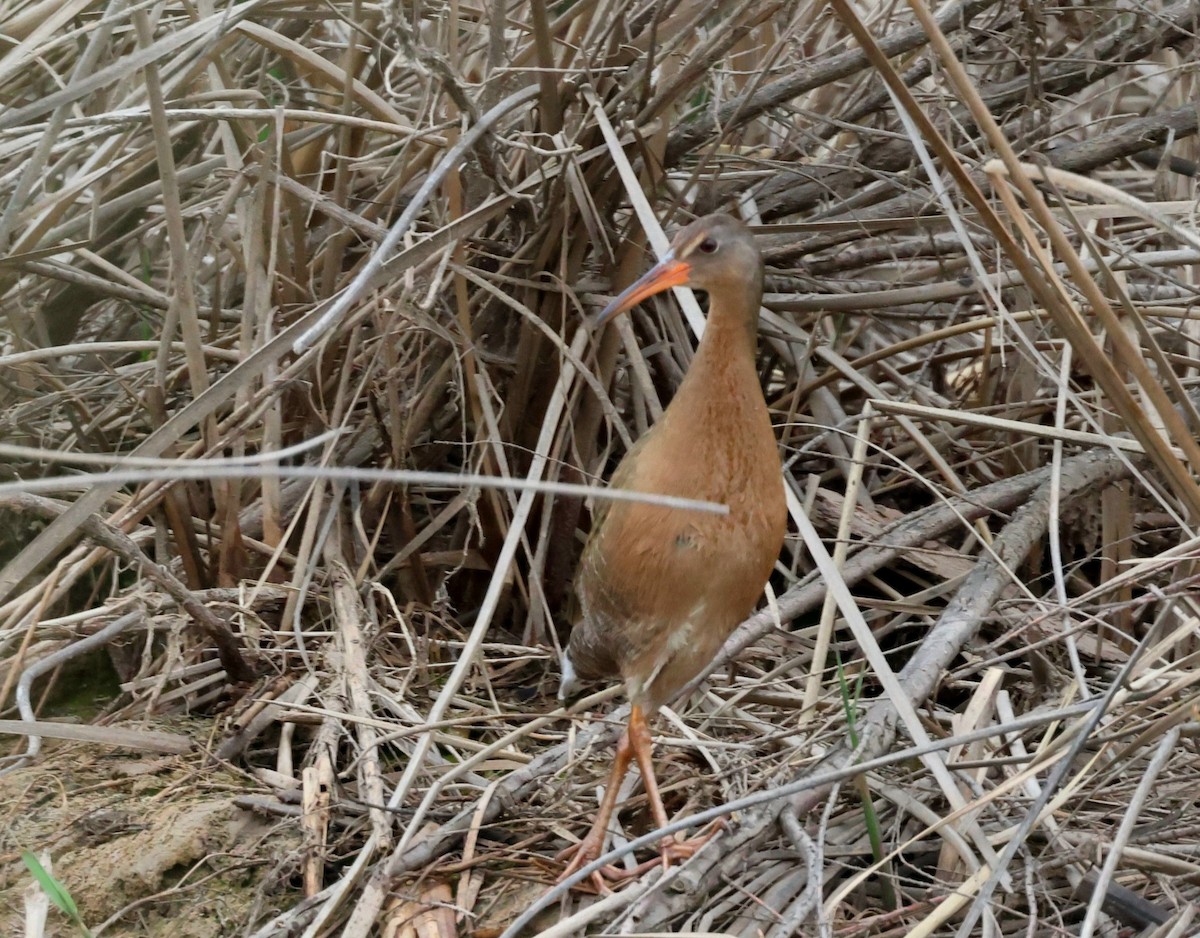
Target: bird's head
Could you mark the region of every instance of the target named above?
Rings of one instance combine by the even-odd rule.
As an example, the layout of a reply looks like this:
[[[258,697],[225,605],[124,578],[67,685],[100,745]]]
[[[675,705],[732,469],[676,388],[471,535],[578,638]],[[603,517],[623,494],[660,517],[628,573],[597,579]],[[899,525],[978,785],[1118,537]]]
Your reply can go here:
[[[752,234],[742,222],[728,215],[714,214],[698,219],[680,230],[673,239],[671,249],[663,259],[611,302],[596,318],[597,325],[601,325],[618,313],[626,311],[651,296],[674,286],[686,286],[707,291],[728,303],[735,303],[756,319],[762,292],[762,258]]]

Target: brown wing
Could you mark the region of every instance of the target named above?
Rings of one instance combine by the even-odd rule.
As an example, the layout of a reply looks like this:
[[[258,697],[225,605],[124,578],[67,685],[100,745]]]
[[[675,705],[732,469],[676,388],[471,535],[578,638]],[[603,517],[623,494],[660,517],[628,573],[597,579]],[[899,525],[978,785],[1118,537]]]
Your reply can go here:
[[[623,488],[684,495],[728,504],[729,515],[689,513],[640,502],[611,502],[601,511],[582,558],[575,586],[582,616],[568,646],[577,675],[585,679],[623,676],[632,695],[653,707],[707,663],[734,626],[752,609],[780,549],[786,516],[778,454],[765,405],[760,399],[742,408],[736,395],[727,394],[696,420],[682,424],[670,410],[627,456],[614,476],[614,484]],[[693,427],[716,433],[694,433]]]

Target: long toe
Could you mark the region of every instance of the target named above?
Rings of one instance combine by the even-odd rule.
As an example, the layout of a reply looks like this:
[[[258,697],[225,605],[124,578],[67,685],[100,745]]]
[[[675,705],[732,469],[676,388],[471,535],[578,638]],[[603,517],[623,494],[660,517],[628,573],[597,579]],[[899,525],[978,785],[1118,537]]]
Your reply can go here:
[[[602,843],[589,836],[578,844],[570,846],[556,855],[556,860],[569,860],[566,867],[556,880],[557,883],[562,883],[599,856],[602,849]],[[607,894],[612,892],[609,884],[622,882],[630,878],[630,874],[623,870],[608,864],[595,871],[586,879],[572,888],[579,888],[588,882],[597,894]]]
[[[599,855],[601,845],[594,843],[589,836],[577,844],[569,846],[557,854],[555,859],[561,861],[568,861],[564,870],[556,882],[562,882],[579,870],[596,859]]]
[[[703,832],[695,837],[680,841],[672,835],[664,836],[660,846],[660,853],[662,865],[666,870],[673,864],[688,860],[711,840],[718,833],[726,829],[726,823],[722,820],[718,819]]]

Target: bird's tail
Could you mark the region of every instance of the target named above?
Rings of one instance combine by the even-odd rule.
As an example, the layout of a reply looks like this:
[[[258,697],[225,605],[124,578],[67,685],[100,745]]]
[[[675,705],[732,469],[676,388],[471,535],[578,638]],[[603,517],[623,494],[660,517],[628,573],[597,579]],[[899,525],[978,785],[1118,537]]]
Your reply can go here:
[[[561,671],[560,684],[558,692],[558,698],[560,702],[564,702],[578,693],[582,688],[582,683],[579,679],[568,647],[563,650],[561,657]]]

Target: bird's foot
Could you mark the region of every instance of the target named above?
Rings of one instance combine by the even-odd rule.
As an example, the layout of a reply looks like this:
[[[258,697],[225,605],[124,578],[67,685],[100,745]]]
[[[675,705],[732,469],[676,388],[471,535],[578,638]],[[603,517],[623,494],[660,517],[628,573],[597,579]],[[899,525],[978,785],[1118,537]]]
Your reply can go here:
[[[646,861],[630,869],[623,869],[610,864],[594,871],[587,880],[598,895],[613,892],[611,886],[634,879],[659,865],[666,871],[671,865],[681,863],[691,858],[719,832],[725,830],[727,826],[723,820],[718,819],[708,826],[705,831],[695,837],[680,841],[672,835],[664,837],[660,845],[660,857]],[[567,847],[555,856],[556,861],[570,860],[555,882],[561,883],[600,856],[603,849],[603,836],[593,836],[593,831],[589,833],[580,843]]]
[[[680,841],[672,835],[664,836],[660,846],[660,862],[665,872],[672,864],[688,860],[713,838],[718,833],[726,829],[726,822],[722,819],[717,819],[700,834],[695,837]]]
[[[555,882],[561,883],[600,856],[603,848],[603,833],[596,837],[592,831],[578,844],[568,847],[556,855],[555,859],[561,861],[569,859],[566,867]],[[630,878],[633,874],[610,864],[592,872],[588,880],[598,895],[607,894],[613,892],[608,884],[621,882]]]

